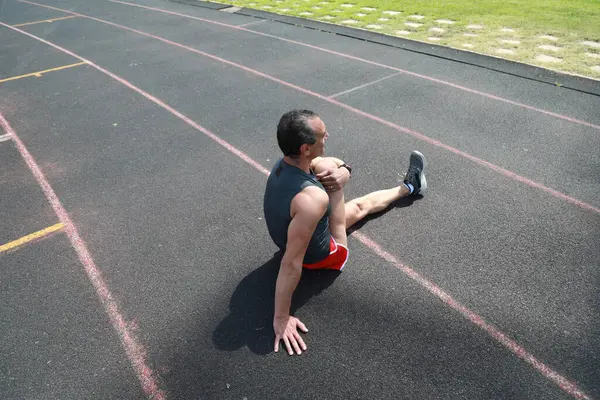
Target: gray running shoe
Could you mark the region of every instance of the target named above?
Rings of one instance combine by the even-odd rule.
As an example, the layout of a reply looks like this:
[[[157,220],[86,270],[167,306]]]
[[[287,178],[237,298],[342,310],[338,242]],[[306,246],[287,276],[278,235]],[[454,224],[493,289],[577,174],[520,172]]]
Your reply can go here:
[[[411,153],[409,167],[404,180],[404,183],[410,183],[414,188],[412,195],[422,195],[426,191],[427,187],[426,176],[425,178],[424,170],[426,165],[426,161],[424,155],[416,150]]]

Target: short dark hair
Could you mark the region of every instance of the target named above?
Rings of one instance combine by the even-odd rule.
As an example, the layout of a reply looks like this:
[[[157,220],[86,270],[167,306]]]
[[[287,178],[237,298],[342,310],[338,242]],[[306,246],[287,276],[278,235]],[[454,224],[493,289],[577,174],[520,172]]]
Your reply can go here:
[[[316,137],[314,132],[307,121],[319,117],[315,112],[308,110],[300,110],[296,109],[288,112],[283,115],[280,120],[277,127],[277,138],[279,146],[285,156],[296,156],[300,154],[300,147],[304,144],[312,144],[316,143]]]

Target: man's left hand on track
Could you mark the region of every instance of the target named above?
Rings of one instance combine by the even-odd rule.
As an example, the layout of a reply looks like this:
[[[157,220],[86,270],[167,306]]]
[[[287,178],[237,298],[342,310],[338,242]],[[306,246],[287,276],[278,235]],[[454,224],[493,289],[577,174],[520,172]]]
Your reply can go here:
[[[299,334],[297,329],[299,328],[304,333],[308,332],[308,330],[300,320],[292,316],[285,317],[274,317],[274,329],[276,337],[273,351],[278,352],[279,348],[279,342],[283,340],[286,346],[289,355],[294,355],[294,349],[299,356],[304,349],[304,352],[307,348],[302,338]]]

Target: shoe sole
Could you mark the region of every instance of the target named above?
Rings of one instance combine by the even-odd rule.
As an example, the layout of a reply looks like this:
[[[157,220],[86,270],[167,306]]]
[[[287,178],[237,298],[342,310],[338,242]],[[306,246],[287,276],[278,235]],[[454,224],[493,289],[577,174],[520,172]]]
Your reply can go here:
[[[426,168],[426,160],[424,155],[418,151],[414,150],[411,154],[411,159],[413,155],[414,156],[418,157],[421,161],[423,165],[420,172],[419,177],[421,183],[421,187],[417,194],[422,194],[426,191],[427,187],[427,183],[424,171]]]

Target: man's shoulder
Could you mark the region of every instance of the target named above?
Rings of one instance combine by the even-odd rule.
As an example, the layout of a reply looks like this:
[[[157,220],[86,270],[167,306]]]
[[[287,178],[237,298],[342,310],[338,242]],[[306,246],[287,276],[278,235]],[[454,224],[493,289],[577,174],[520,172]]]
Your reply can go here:
[[[296,194],[292,200],[292,204],[296,212],[313,211],[317,211],[319,212],[327,207],[329,200],[327,193],[322,189],[316,186],[312,185],[306,187]]]
[[[277,160],[276,161],[271,168],[269,175],[270,178],[278,176],[281,172],[283,168],[282,162],[283,160],[283,158],[281,158]]]

